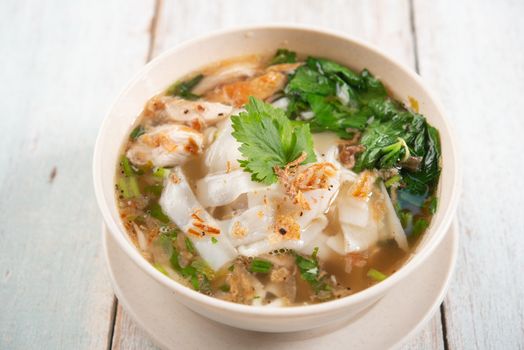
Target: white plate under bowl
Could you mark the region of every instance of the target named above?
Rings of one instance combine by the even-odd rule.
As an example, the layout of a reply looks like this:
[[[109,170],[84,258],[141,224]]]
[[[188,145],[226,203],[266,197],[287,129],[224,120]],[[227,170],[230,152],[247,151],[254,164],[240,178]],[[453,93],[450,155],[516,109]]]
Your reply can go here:
[[[260,333],[233,328],[209,320],[195,313],[176,301],[172,293],[168,289],[162,288],[156,283],[127,257],[104,227],[104,247],[110,275],[115,293],[121,305],[140,327],[144,329],[158,345],[165,349],[280,349],[332,349],[383,349],[397,347],[413,334],[417,333],[434,314],[445,296],[455,264],[458,248],[458,230],[455,221],[440,244],[433,253],[418,269],[362,315],[349,322],[314,330],[290,333]]]

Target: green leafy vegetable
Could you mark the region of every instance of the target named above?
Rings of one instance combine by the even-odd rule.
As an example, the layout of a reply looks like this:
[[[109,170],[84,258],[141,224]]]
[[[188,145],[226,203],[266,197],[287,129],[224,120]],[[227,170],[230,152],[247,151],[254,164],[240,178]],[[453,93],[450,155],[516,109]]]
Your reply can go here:
[[[177,249],[173,249],[173,252],[170,259],[170,262],[173,269],[189,282],[194,289],[203,292],[209,292],[211,288],[209,281],[210,279],[214,278],[214,271],[209,267],[205,261],[199,258],[195,260],[189,265],[183,267],[180,265],[179,258],[180,253]],[[212,278],[208,278],[208,276]]]
[[[301,278],[309,283],[313,289],[317,294],[322,291],[329,291],[330,287],[325,281],[325,276],[321,276],[320,269],[317,256],[318,254],[318,248],[315,248],[310,258],[308,258],[298,254],[295,254],[295,261],[300,272]]]
[[[314,115],[309,121],[314,132],[329,131],[335,132],[344,138],[350,138],[354,133],[353,129],[364,129],[368,120],[373,114],[371,103],[374,99],[383,99],[387,97],[386,91],[381,82],[373,77],[367,70],[363,70],[359,75],[348,68],[326,59],[309,57],[304,65],[296,70],[285,89],[286,95],[290,101],[287,110],[288,116],[292,118],[302,118],[302,112],[311,111]]]
[[[179,96],[185,99],[190,100],[195,100],[201,97],[191,92],[192,90],[204,77],[202,74],[200,74],[186,81],[178,82],[170,86],[166,91],[167,95],[175,96]]]
[[[273,266],[273,264],[269,261],[257,258],[254,258],[251,263],[249,267],[249,271],[253,272],[264,273],[269,273],[269,272]]]
[[[252,173],[252,180],[269,184],[278,181],[274,171],[274,166],[283,167],[295,160],[304,152],[307,156],[303,163],[308,163],[316,161],[311,133],[307,124],[289,120],[281,109],[276,108],[250,96],[249,102],[245,107],[247,111],[231,118],[234,131],[232,134],[241,145],[239,150],[246,159],[239,162],[246,172]]]
[[[343,138],[352,138],[356,129],[362,132],[361,143],[366,149],[358,155],[354,170],[358,172],[367,169],[387,169],[395,167],[400,169],[400,178],[396,177],[386,184],[388,188],[394,183],[399,182],[401,191],[422,196],[422,201],[429,194],[437,182],[440,174],[440,144],[438,131],[427,123],[423,116],[406,109],[398,102],[388,96],[384,85],[367,70],[362,70],[359,74],[335,62],[321,58],[309,57],[305,64],[295,71],[284,90],[289,102],[286,113],[291,119],[306,119],[313,132],[333,131]],[[304,112],[310,113],[306,118]]]
[[[215,273],[213,269],[208,265],[206,261],[201,258],[196,258],[191,264],[191,266],[195,268],[197,273],[199,273],[205,276],[208,280],[213,280],[215,276]]]
[[[379,282],[385,280],[388,276],[377,270],[373,268],[372,268],[368,270],[367,276]]]
[[[280,48],[282,49],[278,49],[275,55],[270,62],[269,65],[273,65],[287,63],[295,63],[296,61],[296,53],[285,49]]]
[[[422,218],[417,218],[419,219],[416,219],[413,225],[412,235],[417,236],[424,232],[429,225],[429,223],[426,219]]]
[[[224,292],[229,292],[230,290],[230,286],[228,284],[224,284],[220,286],[219,289]]]
[[[428,209],[431,215],[435,214],[438,206],[438,199],[436,196],[432,196],[429,200],[428,205]]]

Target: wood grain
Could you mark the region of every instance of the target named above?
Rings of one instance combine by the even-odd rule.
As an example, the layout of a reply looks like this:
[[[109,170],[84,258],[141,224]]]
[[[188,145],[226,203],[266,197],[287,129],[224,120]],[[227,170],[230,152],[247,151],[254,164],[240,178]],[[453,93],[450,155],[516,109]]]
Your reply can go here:
[[[356,1],[329,1],[330,6],[326,6],[326,2],[293,0],[284,2],[275,0],[267,1],[250,1],[232,0],[211,2],[202,0],[194,1],[164,1],[161,4],[156,24],[154,46],[151,51],[154,56],[183,41],[214,30],[243,25],[273,22],[286,22],[310,24],[340,31],[360,38],[373,43],[407,65],[415,67],[415,53],[410,21],[410,10],[408,1],[393,2],[389,1],[364,2]],[[145,335],[123,311],[120,307],[117,312],[117,321],[114,334],[113,349],[154,349],[154,345],[148,341]],[[407,343],[404,349],[444,349],[439,311],[423,330]]]
[[[524,248],[524,223],[522,219],[524,184],[522,180],[524,137],[523,99],[524,83],[524,1],[458,1],[445,0],[439,2],[415,1],[415,16],[421,74],[439,93],[456,129],[461,149],[464,169],[464,185],[458,216],[461,233],[460,255],[455,277],[445,302],[447,337],[450,349],[524,349]]]
[[[114,299],[103,262],[100,237],[101,218],[92,191],[91,159],[96,133],[109,104],[129,77],[145,62],[149,38],[148,27],[153,3],[141,1],[3,1],[0,6],[0,51],[2,55],[0,69],[0,103],[2,107],[0,147],[0,299],[0,349],[107,349]]]

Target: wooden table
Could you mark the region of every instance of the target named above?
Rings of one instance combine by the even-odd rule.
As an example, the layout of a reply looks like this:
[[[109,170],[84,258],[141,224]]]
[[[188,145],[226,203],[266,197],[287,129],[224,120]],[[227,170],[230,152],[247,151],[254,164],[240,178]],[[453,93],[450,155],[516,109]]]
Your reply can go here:
[[[453,0],[435,1],[334,1],[151,0],[61,1],[4,0],[0,5],[0,128],[0,349],[150,349],[155,347],[119,306],[111,290],[102,255],[100,234],[101,220],[92,189],[91,161],[95,136],[106,111],[120,89],[148,60],[170,47],[195,36],[220,28],[273,21],[312,24],[338,30],[373,43],[401,61],[417,70],[440,95],[459,136],[464,168],[464,186],[458,216],[461,244],[457,269],[450,290],[440,310],[422,332],[405,344],[405,349],[515,349],[524,347],[524,183],[523,179],[524,161],[524,1]]]

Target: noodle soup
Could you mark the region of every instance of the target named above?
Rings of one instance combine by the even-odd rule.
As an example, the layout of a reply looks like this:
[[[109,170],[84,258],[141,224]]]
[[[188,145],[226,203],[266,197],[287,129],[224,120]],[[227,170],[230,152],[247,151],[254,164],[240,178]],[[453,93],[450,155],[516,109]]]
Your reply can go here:
[[[148,101],[124,145],[117,169],[115,189],[121,217],[130,237],[145,258],[167,276],[202,293],[228,301],[250,305],[289,306],[316,303],[351,295],[385,279],[401,267],[428,226],[437,207],[436,189],[440,173],[440,142],[438,133],[417,110],[416,103],[408,107],[391,97],[382,83],[366,70],[358,73],[333,61],[315,57],[298,59],[296,53],[280,48],[272,58],[256,55],[229,59],[195,72]]]

